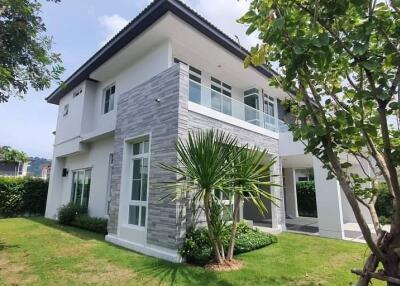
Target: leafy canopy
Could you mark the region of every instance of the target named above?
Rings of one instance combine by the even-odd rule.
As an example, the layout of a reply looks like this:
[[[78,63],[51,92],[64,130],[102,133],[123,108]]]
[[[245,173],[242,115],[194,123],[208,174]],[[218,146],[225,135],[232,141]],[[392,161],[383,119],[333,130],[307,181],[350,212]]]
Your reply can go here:
[[[7,102],[11,96],[15,96],[22,97],[28,90],[29,86],[36,90],[41,90],[49,88],[52,80],[60,81],[60,75],[64,70],[61,64],[60,55],[51,51],[52,45],[52,39],[45,35],[46,29],[41,17],[39,16],[41,5],[38,0],[0,0],[0,89],[0,102]],[[59,2],[59,0],[55,0],[54,2]]]

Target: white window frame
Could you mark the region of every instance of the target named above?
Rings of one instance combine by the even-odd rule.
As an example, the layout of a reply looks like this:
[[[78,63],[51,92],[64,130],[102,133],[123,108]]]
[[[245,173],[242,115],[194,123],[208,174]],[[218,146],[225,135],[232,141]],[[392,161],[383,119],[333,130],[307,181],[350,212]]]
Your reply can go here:
[[[277,116],[276,115],[276,105],[275,98],[264,93],[263,96],[263,105],[264,113],[265,113],[273,117]],[[270,106],[271,107],[272,104],[272,115],[269,111]],[[268,106],[267,110],[266,108],[266,103]]]
[[[62,113],[64,118],[65,117],[69,114],[69,104],[65,104],[67,105],[64,105],[63,109],[63,113]]]
[[[81,94],[82,92],[82,88],[78,89],[73,92],[73,96],[74,98]]]
[[[89,191],[87,207],[89,206],[90,195],[91,191],[92,181],[92,168],[90,167],[88,168],[75,169],[71,171],[72,175],[71,192],[71,202],[76,203],[76,190],[77,188],[74,189],[74,178],[79,172],[83,172],[83,180],[82,191],[80,200],[79,205],[81,205],[82,206],[84,194],[85,184],[86,172],[90,171],[90,180]],[[79,184],[78,183],[78,180],[76,180],[75,185]]]
[[[133,140],[129,142],[130,146],[129,151],[129,174],[128,179],[129,177],[128,207],[127,211],[126,224],[128,227],[141,230],[145,230],[147,228],[148,216],[148,209],[149,187],[150,160],[151,147],[150,149],[150,136],[145,136]],[[146,200],[144,201],[140,199],[138,200],[132,200],[132,192],[133,172],[134,160],[138,159],[147,159],[147,181]],[[130,210],[130,206],[138,206],[139,208],[138,225],[133,224],[129,223]],[[148,141],[148,149],[147,153],[133,154],[133,146],[138,143],[144,142]],[[142,213],[142,207],[146,207],[146,217],[144,222],[144,226],[141,225]],[[143,192],[141,188],[140,194]],[[141,184],[143,183],[141,179]]]
[[[102,115],[107,114],[114,110],[115,101],[116,87],[116,82],[112,83],[103,89],[102,101],[101,108],[101,113],[104,114]],[[109,106],[107,111],[105,111],[105,106],[106,94],[107,90],[110,90],[110,95]],[[111,90],[114,86],[114,93],[111,93]],[[110,102],[112,102],[112,105],[110,105]]]

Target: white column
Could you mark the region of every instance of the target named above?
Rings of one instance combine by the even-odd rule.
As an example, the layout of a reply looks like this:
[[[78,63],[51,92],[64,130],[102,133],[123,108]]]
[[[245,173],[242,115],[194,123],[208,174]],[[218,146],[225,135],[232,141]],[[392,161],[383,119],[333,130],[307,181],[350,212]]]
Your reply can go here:
[[[297,195],[296,185],[295,170],[296,169],[290,168],[284,168],[283,171],[284,179],[284,183],[285,201],[286,213],[290,218],[294,218],[298,217]]]
[[[57,211],[61,204],[63,190],[62,177],[62,170],[64,166],[64,158],[57,158],[53,157],[51,168],[47,198],[45,216],[46,218],[55,219],[57,214]]]
[[[275,175],[272,179],[273,182],[279,186],[274,186],[270,188],[271,195],[280,200],[276,201],[277,206],[271,203],[271,212],[272,228],[280,230],[285,230],[285,206],[284,193],[282,181],[281,167],[282,165],[279,159],[272,167],[271,173]]]
[[[317,158],[313,157],[314,176],[315,180],[316,197],[318,217],[319,234],[322,236],[343,239],[344,237],[343,218],[341,200],[341,193],[339,184],[336,179],[327,180],[327,170],[322,168],[322,164]]]

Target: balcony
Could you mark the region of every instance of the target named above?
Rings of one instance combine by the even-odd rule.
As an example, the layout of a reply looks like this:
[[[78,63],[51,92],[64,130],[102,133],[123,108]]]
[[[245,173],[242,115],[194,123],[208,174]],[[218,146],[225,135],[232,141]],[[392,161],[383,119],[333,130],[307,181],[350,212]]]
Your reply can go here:
[[[271,131],[279,133],[280,132],[288,132],[288,126],[282,121],[261,111],[223,94],[203,85],[189,79],[189,101],[217,111],[233,117],[240,120],[247,122]]]

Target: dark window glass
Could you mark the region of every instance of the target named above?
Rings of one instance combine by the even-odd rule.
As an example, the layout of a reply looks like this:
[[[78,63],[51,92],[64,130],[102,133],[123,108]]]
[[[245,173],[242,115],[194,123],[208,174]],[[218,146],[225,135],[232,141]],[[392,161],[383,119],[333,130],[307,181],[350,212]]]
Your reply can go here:
[[[130,205],[129,208],[129,216],[128,223],[134,225],[138,225],[139,223],[139,206],[134,205]]]
[[[143,227],[145,226],[146,218],[146,207],[142,206],[141,209],[141,224],[139,224]]]
[[[189,84],[189,100],[196,103],[201,104],[201,86],[198,84],[192,81],[190,81]]]

